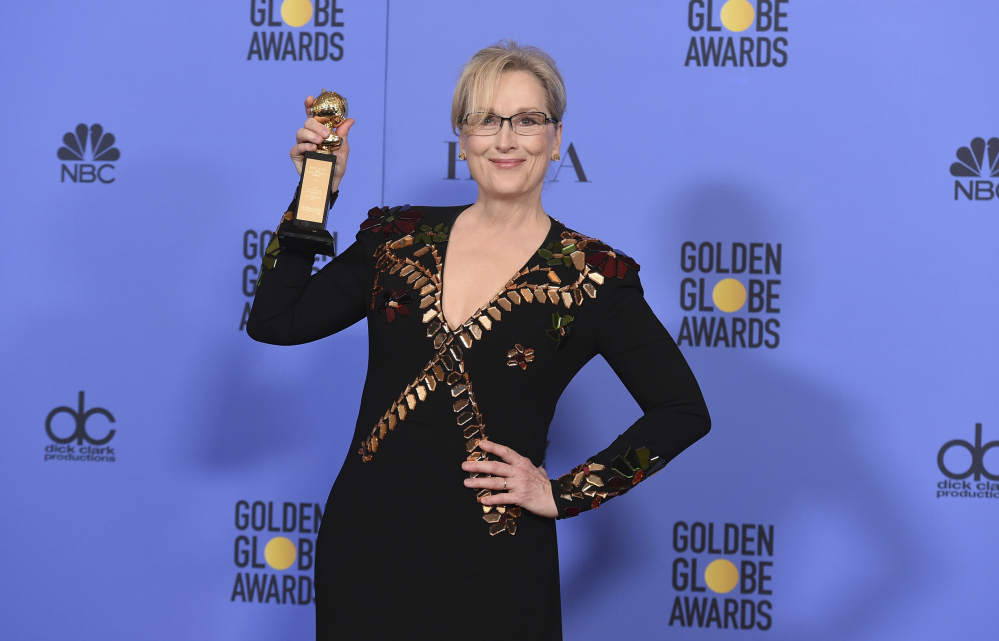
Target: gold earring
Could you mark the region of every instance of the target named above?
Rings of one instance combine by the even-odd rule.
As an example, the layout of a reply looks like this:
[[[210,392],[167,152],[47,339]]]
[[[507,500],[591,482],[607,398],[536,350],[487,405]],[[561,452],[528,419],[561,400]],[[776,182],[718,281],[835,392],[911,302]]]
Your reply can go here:
[[[560,160],[560,155],[558,151],[556,151],[553,155],[552,160],[557,162],[558,161]]]
[[[461,151],[458,156],[458,159],[463,161],[466,160],[466,156],[464,152],[462,151]]]

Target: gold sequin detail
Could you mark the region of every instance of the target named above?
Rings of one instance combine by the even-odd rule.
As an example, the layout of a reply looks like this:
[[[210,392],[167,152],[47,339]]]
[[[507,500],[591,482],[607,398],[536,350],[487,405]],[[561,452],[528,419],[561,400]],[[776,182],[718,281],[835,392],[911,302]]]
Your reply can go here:
[[[443,262],[435,244],[431,243],[416,247],[413,235],[377,246],[374,254],[377,270],[374,290],[384,289],[377,280],[381,274],[396,275],[405,280],[409,290],[418,293],[423,323],[428,324],[426,335],[435,352],[433,358],[375,425],[370,435],[361,445],[361,457],[368,462],[391,431],[434,392],[438,384],[447,384],[452,396],[456,422],[466,442],[467,461],[487,461],[491,457],[477,448],[486,435],[485,426],[463,358],[462,348],[469,349],[502,319],[502,312],[511,313],[515,304],[550,303],[570,308],[574,304],[580,307],[586,298],[595,298],[597,291],[593,284],[602,285],[605,279],[599,272],[592,271],[585,261],[586,238],[568,230],[562,234],[561,247],[568,252],[561,260],[547,266],[536,264],[526,266],[456,333],[443,324],[441,293]],[[593,473],[605,469],[591,462],[585,474],[574,474],[563,498],[592,498],[595,503],[615,493],[603,487],[604,478]],[[481,505],[491,535],[507,532],[512,535],[517,531],[516,519],[522,513],[519,507]],[[507,352],[508,365],[524,369],[535,357],[534,350],[518,344]],[[522,278],[539,271],[545,272],[546,284],[517,282]],[[478,502],[496,493],[491,490],[479,490],[476,495]],[[565,284],[566,270],[572,268],[575,281]],[[398,255],[393,251],[410,248],[410,258]],[[418,259],[429,255],[433,259],[429,267]],[[471,478],[490,477],[483,473],[472,473]],[[548,247],[557,254],[558,247]]]
[[[535,352],[533,348],[525,348],[520,344],[516,344],[514,348],[508,351],[507,355],[508,359],[507,364],[509,366],[520,366],[522,370],[526,368],[528,363],[533,361]]]

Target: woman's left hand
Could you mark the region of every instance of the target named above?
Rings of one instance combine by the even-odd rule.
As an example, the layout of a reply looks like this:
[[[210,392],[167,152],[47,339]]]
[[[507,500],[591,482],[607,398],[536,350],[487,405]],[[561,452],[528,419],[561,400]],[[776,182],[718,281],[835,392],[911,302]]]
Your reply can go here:
[[[469,473],[490,474],[490,477],[469,478],[464,481],[466,487],[494,490],[494,494],[485,497],[480,501],[484,505],[516,505],[542,517],[554,518],[559,514],[553,498],[549,477],[543,468],[534,466],[530,459],[519,454],[508,447],[484,439],[479,442],[479,448],[488,453],[498,457],[504,461],[467,461],[462,464],[462,469]]]

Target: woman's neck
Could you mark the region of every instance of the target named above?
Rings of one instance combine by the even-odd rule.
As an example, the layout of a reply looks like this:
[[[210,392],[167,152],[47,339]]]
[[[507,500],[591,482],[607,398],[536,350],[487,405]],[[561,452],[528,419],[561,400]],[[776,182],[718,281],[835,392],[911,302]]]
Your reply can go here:
[[[478,197],[473,205],[464,212],[464,216],[483,230],[500,233],[523,232],[549,225],[548,217],[543,208],[539,193],[529,198],[520,197],[514,198],[490,197],[480,191]]]

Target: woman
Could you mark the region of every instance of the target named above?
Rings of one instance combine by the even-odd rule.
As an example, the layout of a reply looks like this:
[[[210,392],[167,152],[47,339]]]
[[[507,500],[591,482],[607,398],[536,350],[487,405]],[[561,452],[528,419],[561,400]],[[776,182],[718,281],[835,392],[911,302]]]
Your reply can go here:
[[[326,337],[366,317],[371,355],[353,443],[330,494],[317,545],[316,578],[317,635],[321,639],[561,639],[561,621],[555,519],[575,516],[629,490],[709,431],[709,417],[697,383],[677,347],[644,300],[636,261],[598,241],[571,230],[544,212],[540,194],[550,160],[558,160],[566,93],[554,61],[537,48],[501,43],[478,52],[463,69],[454,96],[451,120],[479,194],[470,207],[372,208],[349,249],[310,277],[314,257],[282,250],[272,270],[264,270],[247,329],[252,339],[275,344],[299,344]],[[608,361],[646,414],[602,452],[553,481],[541,466],[557,399],[578,370],[597,353]],[[299,132],[291,156],[301,172],[301,158],[328,134],[311,118]],[[349,119],[336,130],[343,137],[333,189],[337,190],[347,163]]]

